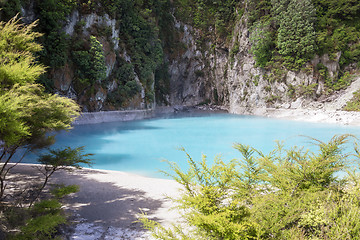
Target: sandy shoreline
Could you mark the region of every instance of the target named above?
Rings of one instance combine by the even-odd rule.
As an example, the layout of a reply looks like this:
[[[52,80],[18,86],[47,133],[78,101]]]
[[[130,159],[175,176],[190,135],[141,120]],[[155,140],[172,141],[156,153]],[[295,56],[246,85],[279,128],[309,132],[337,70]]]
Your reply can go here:
[[[350,112],[337,110],[311,109],[272,109],[268,108],[266,109],[256,109],[253,113],[253,115],[262,116],[272,118],[284,119],[288,120],[297,121],[310,122],[323,123],[327,123],[343,125],[360,126],[360,112]]]
[[[166,226],[179,220],[180,216],[177,210],[171,209],[174,205],[167,197],[178,197],[181,186],[173,180],[151,178],[125,172],[84,168],[70,173],[63,171],[56,172],[51,179],[50,184],[64,184],[66,185],[75,184],[80,186],[80,191],[65,198],[65,208],[67,213],[71,216],[70,221],[73,227],[72,231],[66,234],[68,239],[151,239],[148,233],[144,232],[141,223],[137,222],[140,213],[143,212],[151,219],[155,220]],[[20,164],[10,172],[14,176],[29,177],[40,176],[33,164]]]

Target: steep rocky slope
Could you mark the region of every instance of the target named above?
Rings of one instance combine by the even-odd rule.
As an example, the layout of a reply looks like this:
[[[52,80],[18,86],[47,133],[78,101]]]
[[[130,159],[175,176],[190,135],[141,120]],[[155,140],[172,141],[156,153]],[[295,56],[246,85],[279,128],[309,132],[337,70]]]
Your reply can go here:
[[[45,32],[45,37],[41,40],[45,46],[45,53],[40,56],[45,65],[50,65],[48,74],[41,80],[49,90],[76,99],[85,111],[124,110],[133,109],[153,109],[156,105],[189,106],[209,103],[225,106],[231,113],[244,113],[249,114],[262,112],[267,108],[283,108],[287,109],[310,108],[323,108],[331,105],[323,103],[334,101],[342,101],[344,106],[351,94],[344,99],[337,89],[330,89],[326,82],[337,82],[340,72],[347,87],[357,70],[356,65],[340,66],[339,62],[343,52],[339,51],[331,54],[316,55],[299,69],[290,70],[279,61],[261,68],[257,62],[251,47],[255,44],[250,36],[257,30],[251,19],[252,10],[249,1],[244,1],[238,4],[231,25],[231,33],[227,33],[227,37],[214,37],[217,33],[216,25],[202,28],[183,17],[179,17],[180,5],[166,1],[157,1],[152,5],[146,1],[139,5],[130,1],[122,1],[123,6],[105,1],[84,2],[62,1],[62,13],[57,20],[46,15],[45,10],[52,14],[59,12],[58,6],[43,0],[21,1],[20,10],[25,24],[40,18],[39,31]],[[358,85],[351,85],[354,91],[358,89]],[[48,29],[51,23],[54,29]]]
[[[317,56],[303,69],[296,71],[288,70],[284,68],[276,69],[257,67],[251,51],[251,46],[247,24],[247,16],[243,15],[235,24],[232,39],[227,45],[217,45],[211,42],[206,42],[207,48],[204,52],[195,45],[197,31],[190,26],[177,22],[177,29],[184,29],[184,35],[182,41],[189,47],[182,57],[174,60],[169,66],[171,85],[171,104],[192,105],[207,102],[226,106],[231,113],[243,113],[248,114],[265,112],[267,108],[281,108],[288,109],[309,108],[314,109],[329,108],[330,104],[323,104],[329,102],[342,102],[341,106],[335,103],[339,111],[352,97],[352,93],[360,88],[357,84],[351,86],[351,91],[344,97],[341,93],[345,90],[329,92],[325,85],[325,79],[321,78],[316,68],[320,64],[324,66],[330,79],[336,79],[340,71],[339,61],[340,51],[335,59],[330,59],[328,54]],[[349,79],[356,79],[357,68],[348,69],[353,75],[349,75]]]

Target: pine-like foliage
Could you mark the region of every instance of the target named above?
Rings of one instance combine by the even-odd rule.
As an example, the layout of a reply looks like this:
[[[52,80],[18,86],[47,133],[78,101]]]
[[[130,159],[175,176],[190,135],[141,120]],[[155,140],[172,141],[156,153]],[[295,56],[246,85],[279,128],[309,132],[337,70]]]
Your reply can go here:
[[[25,26],[19,23],[16,17],[6,23],[0,22],[0,135],[0,161],[1,165],[0,174],[0,199],[2,198],[6,187],[5,180],[10,168],[6,167],[10,161],[20,162],[27,153],[36,149],[47,147],[54,143],[54,138],[49,132],[56,130],[69,129],[71,123],[79,114],[79,106],[72,100],[52,94],[45,93],[43,88],[39,85],[35,84],[35,80],[45,71],[45,67],[35,61],[35,52],[41,50],[41,46],[35,42],[35,39],[41,35],[32,31],[36,23]],[[16,155],[19,150],[24,154]]]
[[[275,16],[276,21],[279,27],[278,30],[278,35],[277,44],[280,54],[284,56],[289,63],[295,63],[295,65],[300,66],[308,61],[313,56],[316,51],[316,35],[314,26],[316,18],[316,11],[310,0],[272,0],[273,8],[272,12]]]
[[[273,49],[272,37],[270,29],[270,23],[269,21],[265,22],[259,21],[260,22],[256,22],[252,28],[250,39],[252,45],[251,47],[251,51],[256,61],[256,65],[261,67],[265,67],[272,57],[272,47]]]
[[[184,210],[185,225],[176,225],[171,229],[167,229],[145,218],[141,220],[147,228],[151,229],[157,239],[335,239],[359,239],[360,233],[360,201],[358,197],[360,192],[359,160],[360,152],[356,141],[352,152],[346,152],[353,137],[349,135],[335,136],[328,142],[311,139],[313,144],[319,148],[315,151],[305,150],[299,147],[285,148],[282,143],[278,143],[272,152],[266,154],[244,144],[236,144],[235,148],[241,153],[242,158],[225,163],[217,158],[212,166],[207,165],[205,157],[202,162],[196,163],[188,154],[189,170],[184,172],[174,163],[169,163],[174,173],[170,175],[184,187],[181,197],[175,200],[179,208]]]
[[[33,53],[41,50],[41,46],[35,42],[35,38],[36,38],[42,35],[32,31],[36,23],[25,26],[20,24],[18,18],[14,18],[7,23],[3,22],[0,22],[0,93],[16,83],[20,84],[33,83],[45,70],[44,66],[35,63],[35,57]]]
[[[87,158],[90,154],[83,154],[83,148],[53,150],[49,150],[49,154],[43,155],[38,161],[44,165],[37,166],[45,179],[39,186],[34,182],[30,187],[22,192],[24,197],[17,202],[15,195],[22,195],[17,192],[6,195],[8,175],[11,171],[29,152],[49,147],[53,144],[55,131],[69,129],[73,120],[79,115],[79,107],[73,100],[53,94],[45,93],[44,88],[34,82],[45,70],[44,66],[36,62],[35,53],[43,48],[34,40],[41,35],[32,31],[36,24],[22,25],[15,17],[6,23],[0,22],[0,207],[1,213],[0,220],[2,229],[13,227],[6,215],[16,210],[20,215],[13,215],[13,221],[18,229],[12,239],[53,239],[58,231],[58,226],[66,222],[66,218],[62,213],[60,199],[46,200],[36,204],[51,175],[59,169],[69,169],[68,167],[80,167],[80,164],[90,164],[91,160]],[[61,197],[77,189],[73,188],[64,188],[55,195]],[[29,206],[29,210],[18,208],[16,204]],[[21,226],[22,221],[24,225],[26,220],[26,226]]]
[[[94,79],[98,82],[100,82],[106,78],[106,69],[104,53],[102,48],[102,44],[93,36],[91,36],[90,39],[91,46],[90,51],[92,58],[92,75]]]

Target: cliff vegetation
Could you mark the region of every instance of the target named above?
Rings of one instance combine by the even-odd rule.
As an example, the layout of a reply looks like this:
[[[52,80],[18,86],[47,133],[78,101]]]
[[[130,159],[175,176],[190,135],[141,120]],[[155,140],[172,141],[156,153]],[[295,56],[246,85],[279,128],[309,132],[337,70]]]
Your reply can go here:
[[[1,20],[7,20],[20,12],[25,23],[40,20],[36,30],[44,34],[39,41],[44,47],[37,57],[48,68],[38,81],[50,92],[55,92],[72,98],[82,105],[84,111],[155,108],[155,104],[162,105],[194,105],[205,103],[224,105],[232,112],[247,112],[252,108],[267,107],[287,107],[299,99],[321,103],[331,95],[349,86],[354,79],[353,74],[357,73],[360,57],[360,3],[355,0],[251,0],[234,1],[202,0],[93,0],[89,1],[79,0],[22,0],[8,1],[0,1]]]

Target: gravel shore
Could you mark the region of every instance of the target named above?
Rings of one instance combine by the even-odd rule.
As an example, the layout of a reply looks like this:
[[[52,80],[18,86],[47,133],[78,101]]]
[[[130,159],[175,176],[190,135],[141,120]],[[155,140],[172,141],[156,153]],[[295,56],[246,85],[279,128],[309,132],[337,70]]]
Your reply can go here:
[[[65,198],[65,210],[69,214],[72,225],[66,235],[67,239],[89,240],[96,239],[150,239],[149,234],[143,230],[141,223],[137,222],[139,215],[142,213],[146,214],[149,218],[157,221],[166,226],[170,226],[170,223],[177,222],[180,218],[180,214],[171,207],[175,207],[168,197],[178,197],[181,186],[176,182],[172,180],[151,178],[129,173],[117,171],[100,170],[84,168],[70,172],[60,171],[55,173],[52,177],[49,185],[54,184],[64,184],[66,185],[75,184],[80,186],[80,191]],[[41,174],[35,169],[33,164],[20,164],[13,169],[10,175],[22,178],[25,183],[27,178],[41,177]]]

